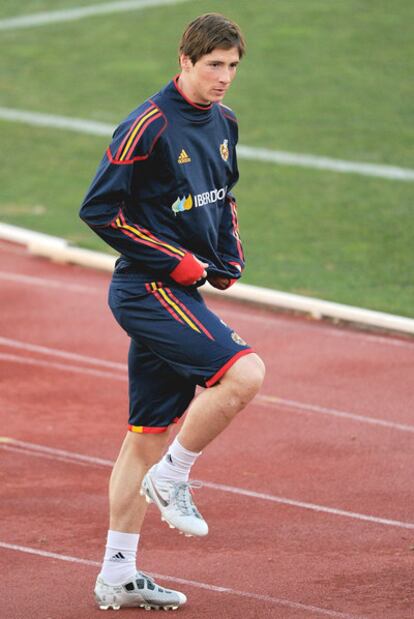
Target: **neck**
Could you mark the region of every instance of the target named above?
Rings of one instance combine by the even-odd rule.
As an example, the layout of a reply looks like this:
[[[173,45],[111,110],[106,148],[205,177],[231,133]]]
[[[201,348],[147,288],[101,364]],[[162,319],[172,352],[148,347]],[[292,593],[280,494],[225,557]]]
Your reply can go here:
[[[178,77],[176,83],[178,88],[183,96],[191,103],[200,106],[207,107],[211,105],[211,101],[199,101],[195,96],[194,98],[193,92],[191,88],[187,82],[185,76],[181,73]]]

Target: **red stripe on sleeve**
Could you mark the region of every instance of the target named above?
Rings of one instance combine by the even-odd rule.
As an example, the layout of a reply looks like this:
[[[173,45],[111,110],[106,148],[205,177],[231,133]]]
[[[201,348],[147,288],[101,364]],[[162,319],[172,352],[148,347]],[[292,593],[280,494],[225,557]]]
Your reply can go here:
[[[132,155],[137,144],[145,131],[152,122],[161,117],[162,117],[162,113],[158,113],[153,116],[146,121],[141,128],[137,135],[126,156],[124,160],[125,161],[129,160],[129,159]]]
[[[111,164],[118,165],[130,165],[136,161],[140,161],[148,159],[149,155],[150,154],[146,154],[141,156],[137,156],[131,159],[120,161],[116,159],[113,157],[109,146],[106,151],[106,154]]]
[[[133,228],[142,233],[146,236],[150,237],[149,241],[153,240],[157,245],[160,244],[168,249],[168,244],[157,237],[153,233],[146,229],[134,223],[129,226]],[[118,215],[123,225],[126,226],[128,225],[125,218],[124,213],[120,210]],[[186,255],[186,252],[180,248],[175,248],[176,252],[172,254],[183,257]]]
[[[155,107],[155,105],[151,105],[142,113],[137,117],[127,134],[117,152],[114,159],[118,159],[122,153],[123,150],[130,136],[141,119],[142,118]]]
[[[239,230],[237,214],[237,209],[236,204],[233,200],[229,199],[230,206],[232,215],[233,229],[233,234],[236,240],[237,248],[240,260],[244,262],[244,255],[242,246],[239,234]]]
[[[179,248],[169,247],[168,243],[162,241],[150,232],[134,224],[127,223],[127,222],[121,208],[116,219],[120,219],[120,225],[116,220],[110,225],[113,227],[119,229],[128,236],[137,242],[144,244],[159,250],[179,260],[185,256],[185,251]],[[142,238],[144,237],[150,237],[148,238]]]
[[[176,254],[170,251],[163,247],[153,243],[152,241],[143,239],[128,230],[126,230],[121,226],[115,223],[110,226],[119,230],[124,234],[136,242],[158,250],[180,261],[180,257]]]

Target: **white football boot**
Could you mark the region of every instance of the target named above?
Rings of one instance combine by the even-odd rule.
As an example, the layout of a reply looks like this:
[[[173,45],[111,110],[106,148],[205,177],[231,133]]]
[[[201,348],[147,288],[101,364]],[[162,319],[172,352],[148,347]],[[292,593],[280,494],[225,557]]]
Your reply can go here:
[[[100,575],[98,575],[94,591],[96,601],[100,609],[105,610],[110,609],[119,610],[120,608],[135,607],[139,607],[148,610],[154,609],[157,610],[175,610],[186,603],[187,599],[183,593],[161,587],[148,575],[137,571],[135,578],[118,585],[107,584]]]
[[[165,521],[169,524],[170,528],[176,528],[187,536],[204,536],[208,534],[208,525],[197,509],[193,501],[191,493],[191,488],[198,487],[202,485],[196,482],[175,482],[171,481],[165,482],[157,482],[154,475],[154,471],[156,464],[147,473],[142,482],[140,494],[145,497],[148,503],[153,502],[159,509],[161,513],[161,520]]]

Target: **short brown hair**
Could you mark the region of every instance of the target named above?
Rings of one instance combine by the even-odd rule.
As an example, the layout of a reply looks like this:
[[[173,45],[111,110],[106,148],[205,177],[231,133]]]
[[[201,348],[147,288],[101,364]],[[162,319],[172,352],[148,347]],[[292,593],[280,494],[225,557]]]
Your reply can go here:
[[[237,47],[240,59],[244,55],[246,46],[244,38],[238,25],[219,13],[208,13],[198,17],[189,24],[183,34],[180,42],[179,53],[188,56],[194,65],[202,56],[211,53],[215,48],[228,49]]]

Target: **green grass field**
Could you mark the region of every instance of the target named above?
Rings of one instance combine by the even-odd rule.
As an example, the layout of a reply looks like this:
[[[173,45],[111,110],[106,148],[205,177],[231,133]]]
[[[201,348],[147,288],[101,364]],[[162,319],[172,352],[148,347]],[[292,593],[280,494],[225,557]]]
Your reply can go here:
[[[236,110],[240,124],[240,144],[357,161],[414,168],[414,46],[413,41],[414,5],[411,0],[397,0],[391,5],[383,0],[258,0],[251,2],[232,0],[195,0],[191,2],[13,31],[0,31],[0,106],[100,121],[115,124],[142,100],[160,88],[177,70],[176,47],[185,23],[202,12],[219,11],[238,21],[246,35],[249,50],[226,102]],[[236,192],[248,264],[245,282],[414,317],[413,246],[413,183],[349,174],[240,160],[241,177]],[[78,208],[107,143],[106,138],[0,121],[3,157],[0,172],[0,220],[65,237],[82,246],[105,250],[104,244],[78,220]],[[0,18],[92,4],[93,0],[2,1]]]

